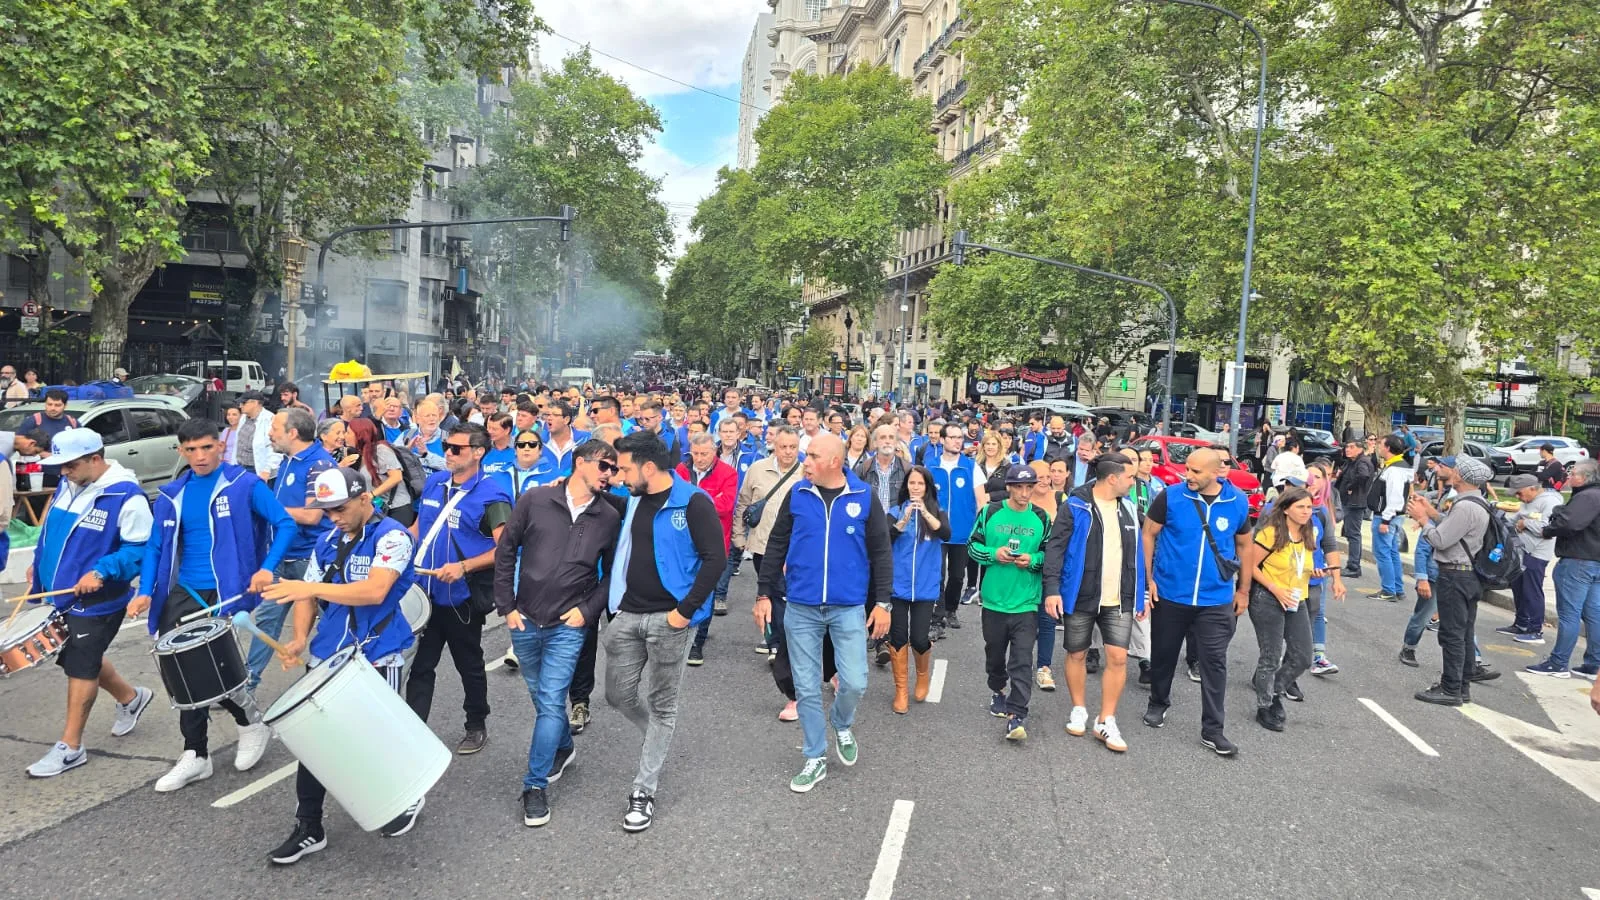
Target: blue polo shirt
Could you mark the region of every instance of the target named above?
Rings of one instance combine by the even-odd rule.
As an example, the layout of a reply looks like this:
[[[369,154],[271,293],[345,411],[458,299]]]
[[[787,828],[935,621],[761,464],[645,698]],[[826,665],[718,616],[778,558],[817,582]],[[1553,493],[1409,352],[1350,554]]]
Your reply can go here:
[[[304,508],[316,476],[335,465],[331,455],[316,441],[298,453],[285,457],[280,466],[274,489],[274,497],[287,509]],[[297,525],[295,536],[285,555],[285,559],[309,559],[317,542],[333,525],[325,514],[313,525]]]

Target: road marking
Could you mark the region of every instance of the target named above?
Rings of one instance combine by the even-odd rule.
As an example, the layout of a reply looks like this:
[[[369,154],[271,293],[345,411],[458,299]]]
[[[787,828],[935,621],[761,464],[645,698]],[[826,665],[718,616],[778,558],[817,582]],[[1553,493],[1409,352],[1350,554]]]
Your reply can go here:
[[[499,669],[505,664],[505,660],[504,655],[485,665],[485,671],[493,671]]]
[[[896,799],[866,896],[866,900],[889,900],[892,896],[914,805],[912,801]]]
[[[136,618],[134,619],[129,619],[119,626],[119,631],[138,625],[146,624],[142,618]]]
[[[928,703],[939,703],[942,696],[942,691],[945,680],[947,664],[947,659],[934,659],[929,689],[926,699]]]
[[[1358,700],[1420,752],[1427,756],[1439,757],[1439,753],[1416,734],[1375,702],[1367,698],[1358,698]]]
[[[1555,727],[1555,731],[1478,705],[1463,706],[1462,713],[1482,726],[1543,768],[1594,800],[1600,802],[1600,728],[1587,697],[1587,684],[1574,691],[1571,681],[1544,677],[1518,672],[1517,676],[1538,702],[1541,710]]]
[[[294,774],[299,763],[290,763],[270,773],[242,788],[220,798],[212,804],[212,808],[227,808],[233,806]]]
[[[1581,889],[1585,897],[1589,900],[1600,900],[1600,891],[1592,888],[1585,887]]]

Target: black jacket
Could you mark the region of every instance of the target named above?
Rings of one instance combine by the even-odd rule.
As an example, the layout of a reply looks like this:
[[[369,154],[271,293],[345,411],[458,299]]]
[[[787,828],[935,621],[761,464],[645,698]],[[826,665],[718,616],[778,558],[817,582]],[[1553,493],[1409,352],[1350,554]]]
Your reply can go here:
[[[908,476],[908,471],[903,460],[896,454],[888,476],[890,480],[889,497],[891,506],[898,503],[905,482]],[[873,454],[865,455],[854,471],[859,478],[877,495],[880,482],[882,477]]]
[[[1600,561],[1600,484],[1592,485],[1585,484],[1574,488],[1568,503],[1555,509],[1542,532],[1544,537],[1556,537],[1555,551],[1557,559],[1573,559]]]
[[[1044,461],[1051,462],[1061,459],[1070,461],[1075,453],[1075,439],[1069,432],[1059,439],[1046,432],[1043,454]]]
[[[607,591],[600,572],[610,572],[620,530],[621,517],[613,505],[596,495],[574,522],[563,485],[552,485],[529,489],[518,499],[495,550],[494,591],[496,609],[503,615],[516,608],[536,628],[559,624],[562,616],[575,607],[580,608],[586,622],[594,622],[606,606]],[[520,580],[516,575],[520,551]]]
[[[1087,537],[1081,562],[1083,567],[1075,609],[1098,608],[1100,604],[1102,549],[1105,526],[1093,495],[1092,482],[1071,491],[1067,500],[1059,507],[1046,545],[1043,582],[1044,597],[1060,593],[1062,570],[1073,535],[1074,523],[1071,501],[1074,497],[1087,505],[1091,515],[1091,530]],[[1122,542],[1122,567],[1120,591],[1123,611],[1133,611],[1135,604],[1137,555],[1139,551],[1135,535],[1138,522],[1129,504],[1119,500],[1117,504],[1118,521],[1115,526]]]
[[[1352,459],[1345,459],[1335,481],[1335,486],[1338,491],[1344,508],[1348,510],[1353,506],[1362,508],[1366,507],[1368,489],[1376,474],[1371,457],[1363,453]]]

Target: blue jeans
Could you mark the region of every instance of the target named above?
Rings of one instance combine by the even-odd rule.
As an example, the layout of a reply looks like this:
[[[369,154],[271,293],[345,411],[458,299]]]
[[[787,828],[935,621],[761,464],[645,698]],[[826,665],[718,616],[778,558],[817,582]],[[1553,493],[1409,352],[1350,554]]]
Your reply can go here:
[[[822,703],[822,648],[824,635],[830,635],[834,649],[839,686],[832,705],[830,720],[836,730],[851,729],[858,702],[865,692],[867,680],[866,615],[863,606],[812,606],[789,602],[784,617],[784,638],[788,650],[803,738],[803,753],[808,760],[826,757],[827,743]]]
[[[509,632],[522,674],[535,707],[536,715],[528,755],[528,768],[523,781],[523,789],[546,788],[556,753],[573,746],[566,708],[567,693],[588,629],[559,625],[541,628],[527,624],[523,630]]]
[[[1558,633],[1549,661],[1565,669],[1579,637],[1580,625],[1587,627],[1589,638],[1584,658],[1584,666],[1600,666],[1600,561],[1572,559],[1562,559],[1556,562],[1553,574],[1557,598]]]
[[[279,637],[292,604],[278,604],[263,600],[255,614],[255,622],[260,630],[275,639]],[[247,686],[252,693],[259,684],[266,668],[274,656],[274,651],[259,638],[254,638],[251,643],[247,658],[248,679]],[[283,559],[273,572],[281,580],[303,580],[308,559]]]
[[[726,599],[732,577],[737,575],[742,561],[743,551],[730,547],[725,567],[713,591],[712,602]],[[692,647],[697,648],[702,648],[709,635],[711,616],[698,625]]]
[[[1037,614],[1036,667],[1042,667],[1051,666],[1053,659],[1053,645],[1056,639],[1058,621],[1045,611],[1042,604]]]
[[[1374,560],[1377,567],[1382,589],[1390,594],[1404,595],[1403,570],[1399,549],[1400,532],[1404,521],[1403,517],[1397,516],[1389,521],[1387,533],[1380,531],[1380,524],[1375,520],[1372,531],[1373,551]]]
[[[1326,608],[1330,595],[1326,580],[1310,585],[1309,599],[1312,614],[1311,627],[1313,652],[1322,653],[1326,648]]]

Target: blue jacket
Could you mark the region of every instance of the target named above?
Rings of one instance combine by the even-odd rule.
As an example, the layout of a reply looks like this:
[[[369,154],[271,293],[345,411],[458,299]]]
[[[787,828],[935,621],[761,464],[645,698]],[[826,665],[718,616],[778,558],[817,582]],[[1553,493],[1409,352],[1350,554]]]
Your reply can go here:
[[[753,442],[741,441],[738,445],[738,453],[735,468],[737,473],[738,485],[741,486],[746,473],[750,466],[755,462],[763,458],[764,454]],[[719,448],[718,458],[722,459]]]
[[[233,464],[220,465],[220,476],[210,502],[212,543],[210,560],[217,587],[218,604],[234,604],[229,610],[249,611],[261,602],[258,595],[246,593],[250,578],[258,571],[275,569],[296,535],[296,524],[255,474]],[[152,598],[148,619],[149,633],[156,634],[163,606],[173,587],[181,549],[180,526],[184,490],[194,473],[186,468],[177,478],[160,488],[153,508],[154,524],[142,565],[140,592]]]
[[[589,439],[591,433],[576,429],[571,429],[572,441],[572,450],[557,455],[550,444],[547,426],[541,424],[540,428],[541,438],[541,451],[542,459],[547,459],[563,475],[570,471],[572,463],[572,451]]]
[[[1058,593],[1062,598],[1064,616],[1072,614],[1081,593],[1086,569],[1089,565],[1088,545],[1094,532],[1098,530],[1100,541],[1106,540],[1108,530],[1093,500],[1091,485],[1084,485],[1070,493],[1066,502],[1067,515],[1059,515],[1051,534],[1051,543],[1056,545],[1059,534],[1065,538],[1060,567],[1046,573],[1045,595]],[[1142,531],[1138,514],[1129,501],[1118,500],[1118,521],[1113,528],[1122,541],[1123,583],[1125,592],[1128,585],[1127,570],[1132,569],[1132,596],[1123,596],[1123,609],[1143,613],[1147,597],[1147,574],[1144,561]],[[1099,587],[1097,583],[1089,586],[1097,591]],[[1059,580],[1058,587],[1050,583]]]
[[[482,534],[480,524],[486,508],[494,502],[512,503],[505,478],[486,474],[480,470],[459,487],[467,493],[456,504],[447,523],[440,529],[431,544],[424,548],[419,544],[413,561],[419,568],[434,569],[480,555],[494,548],[494,538]],[[417,507],[416,533],[420,541],[425,541],[447,502],[452,476],[448,471],[430,475],[423,489],[421,502]],[[447,583],[433,576],[423,575],[416,579],[436,605],[454,607],[465,604],[470,595],[468,579]]]
[[[303,507],[317,475],[336,465],[331,456],[320,443],[314,441],[305,450],[293,455],[285,455],[274,481],[274,496],[286,509]],[[332,526],[330,519],[324,514],[315,525],[296,525],[296,535],[287,552],[286,559],[304,559],[310,556],[318,541]],[[395,452],[405,452],[402,446]]]
[[[786,559],[787,601],[808,606],[843,605],[861,606],[865,604],[871,579],[871,567],[866,541],[866,524],[873,499],[870,490],[852,471],[845,469],[846,486],[829,507],[809,479],[803,479],[790,490],[789,502],[793,525]]]
[[[1234,582],[1222,578],[1201,527],[1209,527],[1219,551],[1225,558],[1238,562],[1234,536],[1249,527],[1249,505],[1246,493],[1224,479],[1221,493],[1209,506],[1181,481],[1163,491],[1166,515],[1154,552],[1154,579],[1160,600],[1194,606],[1210,606],[1233,602]],[[1202,520],[1202,509],[1208,518]]]
[[[514,501],[519,498],[528,489],[548,484],[563,475],[546,457],[542,456],[531,470],[524,470],[514,465],[495,474],[501,479],[509,497]]]
[[[348,606],[330,602],[324,604],[320,624],[309,647],[310,654],[319,659],[327,659],[353,642],[366,644],[361,652],[370,660],[377,660],[410,647],[414,640],[411,628],[401,611],[401,599],[415,582],[414,557],[379,605]],[[365,579],[371,567],[378,540],[386,534],[399,531],[411,542],[409,532],[394,519],[376,517],[365,525],[341,571],[329,571],[338,558],[343,532],[337,529],[330,530],[318,542],[314,552],[317,562],[323,566],[324,582],[344,584]],[[379,625],[383,626],[381,632],[374,633]]]
[[[949,537],[950,527],[948,516],[940,518],[940,527],[935,534],[925,536],[921,532],[920,514],[913,512],[904,531],[898,531],[896,526],[904,510],[902,506],[894,506],[889,512],[894,572],[892,595],[894,599],[918,602],[933,602],[941,599],[942,587],[943,541]]]
[[[509,446],[503,449],[490,447],[479,465],[485,474],[496,474],[505,472],[515,466],[516,454],[515,449]]]
[[[66,479],[62,479],[40,532],[41,543],[37,546],[30,593],[71,588],[83,575],[92,570],[98,572],[105,582],[101,590],[83,596],[65,595],[49,599],[58,610],[84,616],[106,615],[126,607],[133,596],[132,581],[139,573],[147,541],[125,541],[118,526],[123,507],[129,502],[148,503],[135,476],[118,466],[127,478],[101,486],[89,510],[72,521],[59,545],[45,542],[45,537],[54,533],[49,526],[51,517],[68,516],[62,496],[73,485]],[[41,578],[46,567],[53,573],[50,585],[43,584]],[[53,566],[45,566],[42,561],[50,553],[56,558]]]
[[[1030,427],[1023,437],[1022,443],[1024,460],[1028,462],[1043,460],[1045,447],[1044,432],[1035,432]]]
[[[723,417],[735,414],[727,411],[726,406],[721,406],[712,411],[711,416],[710,430],[714,435]],[[757,418],[751,410],[742,407],[735,412],[742,412],[749,419]]]
[[[675,474],[667,499],[653,519],[653,548],[632,547],[629,553],[653,552],[659,578],[664,588],[681,603],[687,596],[702,565],[687,523],[686,510],[692,496],[706,492]],[[695,610],[690,620],[691,626],[698,626],[712,615],[715,604],[708,600]],[[623,528],[629,527],[639,502],[639,497],[629,496]],[[613,573],[613,577],[626,577],[626,573]]]
[[[940,453],[924,464],[932,474],[943,509],[950,519],[951,534],[946,544],[964,545],[968,543],[977,519],[977,504],[974,487],[977,476],[976,467],[972,458],[963,455],[955,468],[948,472],[939,463]]]

